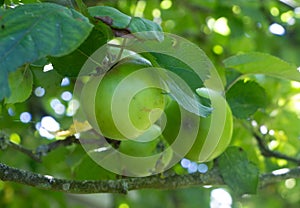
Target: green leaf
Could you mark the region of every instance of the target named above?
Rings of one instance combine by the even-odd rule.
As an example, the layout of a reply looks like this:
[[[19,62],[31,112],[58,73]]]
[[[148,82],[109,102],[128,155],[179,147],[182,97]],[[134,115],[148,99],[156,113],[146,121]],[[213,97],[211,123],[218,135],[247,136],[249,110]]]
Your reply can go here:
[[[112,7],[104,6],[96,6],[92,7],[89,7],[88,10],[89,14],[95,18],[100,20],[109,25],[113,28],[120,29],[124,29],[129,25],[131,18],[131,17],[127,15]]]
[[[9,95],[9,89],[6,80],[9,72],[14,71],[23,64],[29,62],[33,62],[48,55],[55,56],[61,56],[69,53],[79,46],[86,38],[92,29],[92,26],[87,18],[74,10],[54,4],[46,3],[38,3],[34,4],[28,4],[16,7],[15,9],[11,9],[0,12],[2,18],[0,20],[0,25],[4,25],[0,29],[0,70],[2,75],[0,81],[0,100],[5,96]]]
[[[276,77],[300,82],[300,73],[297,69],[297,66],[291,64],[271,55],[257,52],[250,52],[252,53],[247,53],[230,57],[224,60],[223,62],[226,68],[233,68],[240,72],[244,74],[263,74]]]
[[[229,90],[226,94],[226,98],[232,110],[233,115],[238,118],[242,119],[247,118],[256,112],[259,108],[263,108],[266,107],[267,103],[267,96],[264,88],[262,88],[259,84],[254,81],[248,81],[240,80],[234,84]]]
[[[31,66],[31,70],[33,74],[34,85],[37,87],[39,86],[45,89],[47,94],[54,92],[57,93],[57,92],[61,87],[60,85],[63,78],[63,77],[54,70],[52,70],[45,72],[40,68]]]
[[[154,22],[143,18],[137,17],[132,17],[130,24],[129,24],[127,29],[137,37],[143,39],[154,39],[160,41],[164,40],[163,39],[162,29],[158,24]]]
[[[161,76],[164,81],[167,85],[169,89],[169,95],[180,105],[185,109],[200,116],[206,117],[212,112],[212,108],[205,106],[201,101],[200,97],[195,93],[196,89],[203,86],[203,79],[208,78],[211,65],[209,59],[205,56],[199,58],[198,60],[202,60],[201,66],[197,66],[196,70],[202,67],[200,71],[195,72],[189,64],[193,62],[188,63],[181,61],[186,59],[180,60],[174,56],[167,55],[162,53],[152,52],[142,53],[141,55],[149,59],[155,67],[163,68],[167,71],[161,71]],[[190,48],[185,45],[181,50],[187,52],[184,54],[191,58],[194,51]],[[168,36],[164,41],[160,43],[162,48],[167,47],[162,45],[167,41]]]
[[[125,30],[128,34],[128,31],[132,33],[132,34],[141,39],[152,39],[156,40],[161,41],[163,40],[163,36],[162,29],[158,24],[152,21],[143,18],[137,17],[131,17],[125,14],[114,8],[106,6],[96,6],[94,7],[89,7],[88,10],[91,16],[92,16],[96,19],[100,20],[111,27],[111,28]]]
[[[90,56],[98,49],[107,42],[107,37],[100,31],[93,29],[89,36],[76,50],[69,54],[65,56],[59,57],[49,57],[49,59],[53,66],[56,71],[60,74],[64,76],[75,77],[78,75],[82,67]]]
[[[115,179],[116,175],[113,173],[105,169],[98,164],[93,160],[92,160],[90,156],[86,155],[85,155],[78,164],[74,167],[73,172],[74,177],[75,175],[75,179],[81,180],[85,180],[89,179],[90,180],[100,180],[111,179]]]
[[[252,163],[248,161],[246,153],[241,148],[235,147],[230,147],[218,158],[218,162],[221,174],[223,178],[225,183],[238,195],[249,194],[256,194],[257,188],[259,177],[259,171],[257,167]]]
[[[16,71],[9,74],[9,84],[11,91],[11,95],[7,98],[5,99],[5,103],[9,104],[20,103],[18,102],[23,102],[31,95],[33,82],[33,77],[31,72],[32,71],[27,68],[28,69],[20,69]]]
[[[234,83],[237,79],[238,80],[242,75],[243,74],[233,69],[226,69],[226,88],[230,88]]]
[[[154,65],[157,64],[161,67],[171,72],[172,73],[167,73],[163,75],[165,81],[170,89],[170,93],[171,97],[187,110],[201,116],[205,117],[210,114],[212,109],[204,105],[200,97],[195,93],[190,92],[195,92],[197,88],[203,87],[203,82],[197,73],[188,65],[175,57],[161,53],[148,52],[150,53],[146,53],[140,54],[148,58],[154,62]],[[204,65],[201,76],[204,77],[208,76]],[[184,82],[184,85],[181,80],[181,78]]]
[[[199,76],[197,74],[192,68],[182,61],[174,57],[165,54],[159,53],[151,53],[150,51],[150,53],[158,64],[163,68],[167,69],[178,75],[180,77],[189,85],[191,89],[195,91],[198,88],[203,87],[203,82]],[[145,54],[140,54],[143,55]]]

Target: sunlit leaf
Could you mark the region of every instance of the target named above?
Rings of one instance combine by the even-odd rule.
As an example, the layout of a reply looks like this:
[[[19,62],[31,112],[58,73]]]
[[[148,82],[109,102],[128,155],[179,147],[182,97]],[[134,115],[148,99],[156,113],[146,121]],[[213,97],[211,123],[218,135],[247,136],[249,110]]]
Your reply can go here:
[[[6,101],[4,102],[13,104],[25,101],[30,95],[32,91],[33,79],[33,77],[31,72],[32,71],[27,68],[25,69],[20,69],[16,71],[9,74],[9,84],[11,91],[11,93],[9,97],[4,100]]]
[[[250,52],[252,53],[247,53],[230,57],[224,60],[223,64],[224,63],[226,68],[233,68],[240,72],[244,74],[263,74],[276,77],[290,80],[299,81],[300,83],[300,73],[295,65],[291,64],[271,55],[262,53],[254,52]]]
[[[65,137],[75,135],[77,133],[78,133],[90,130],[92,129],[91,125],[86,121],[82,122],[80,122],[76,120],[74,120],[74,122],[69,128],[69,129],[56,132],[55,135],[59,137]]]
[[[155,39],[159,41],[162,41],[163,39],[162,29],[158,24],[154,22],[143,18],[137,17],[132,17],[130,23],[127,28],[129,31],[139,38],[146,39]]]
[[[35,4],[28,4],[16,7],[16,8],[3,11],[2,9],[0,12],[1,19],[0,20],[1,29],[0,36],[0,69],[2,75],[0,81],[0,101],[5,95],[9,95],[9,90],[7,80],[8,73],[15,70],[24,63],[33,62],[48,55],[57,56],[61,56],[71,52],[81,44],[88,35],[92,28],[92,26],[87,18],[74,10],[63,7],[56,4],[45,3],[41,4],[37,3]]]

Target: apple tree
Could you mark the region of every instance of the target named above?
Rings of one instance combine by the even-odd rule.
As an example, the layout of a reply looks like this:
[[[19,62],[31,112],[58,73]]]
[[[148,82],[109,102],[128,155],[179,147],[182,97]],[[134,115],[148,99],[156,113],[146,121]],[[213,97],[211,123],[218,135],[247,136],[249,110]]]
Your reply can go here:
[[[0,5],[0,177],[1,207],[71,207],[123,207],[168,207],[235,207],[250,206],[295,207],[299,206],[300,176],[300,100],[299,45],[300,1],[237,1],[197,0],[187,1],[165,0],[76,1],[1,0]]]

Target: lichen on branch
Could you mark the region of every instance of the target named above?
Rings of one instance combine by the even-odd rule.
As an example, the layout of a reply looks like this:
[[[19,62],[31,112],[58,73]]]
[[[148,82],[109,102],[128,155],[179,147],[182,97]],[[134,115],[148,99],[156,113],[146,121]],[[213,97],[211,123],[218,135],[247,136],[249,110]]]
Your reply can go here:
[[[56,178],[52,176],[39,174],[28,171],[15,168],[6,165],[0,162],[0,179],[3,181],[7,181],[14,182],[42,189],[72,193],[78,193],[82,194],[93,193],[121,193],[126,194],[129,190],[150,189],[156,189],[160,190],[165,189],[174,189],[185,188],[193,186],[216,185],[224,185],[224,182],[217,168],[213,168],[204,174],[198,173],[183,175],[177,175],[175,174],[164,177],[157,175],[146,177],[126,178],[114,180],[73,180]],[[260,177],[260,187],[262,188],[269,184],[276,183],[283,180],[291,178],[300,178],[300,166],[277,174],[271,173],[262,174]]]

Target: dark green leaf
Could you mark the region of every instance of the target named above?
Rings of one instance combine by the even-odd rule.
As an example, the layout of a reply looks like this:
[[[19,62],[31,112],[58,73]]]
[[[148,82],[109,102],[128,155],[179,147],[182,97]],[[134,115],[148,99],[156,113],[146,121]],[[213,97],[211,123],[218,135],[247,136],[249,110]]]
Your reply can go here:
[[[164,76],[164,80],[167,84],[170,90],[170,95],[181,105],[190,112],[194,112],[198,115],[205,117],[210,114],[211,108],[205,106],[200,101],[200,97],[196,94],[190,92],[195,92],[197,88],[203,87],[203,82],[198,74],[188,65],[182,61],[174,57],[164,54],[160,53],[150,53],[148,54],[141,54],[147,57],[151,54],[150,60],[155,60],[155,63],[159,64],[159,67],[169,70],[172,73],[168,73]],[[204,76],[204,69],[202,76]]]
[[[87,60],[94,52],[107,42],[107,37],[100,31],[93,29],[86,41],[81,44],[80,47],[71,53],[65,56],[59,57],[50,57],[49,59],[50,61],[53,65],[55,70],[60,74],[64,76],[75,77],[78,75],[82,67]]]
[[[249,194],[256,194],[259,177],[259,171],[257,167],[252,163],[248,161],[246,153],[241,148],[235,147],[229,147],[218,159],[220,171],[225,183],[238,195]]]
[[[72,51],[80,45],[86,38],[90,32],[92,26],[87,18],[74,10],[54,4],[46,3],[41,4],[38,3],[34,4],[28,4],[16,7],[15,9],[11,9],[0,12],[1,16],[0,23],[1,27],[0,40],[0,67],[2,78],[0,81],[0,100],[5,96],[9,95],[9,89],[5,81],[9,72],[16,70],[18,67],[27,62],[33,62],[48,55],[57,56],[62,56]]]
[[[199,76],[197,74],[192,68],[182,61],[174,57],[165,54],[159,53],[151,53],[151,54],[156,61],[161,67],[169,70],[176,74],[180,77],[189,85],[191,89],[195,91],[198,88],[203,87],[203,82]]]
[[[226,94],[226,98],[232,110],[233,115],[238,118],[247,118],[256,112],[259,108],[263,108],[266,107],[267,103],[267,95],[264,89],[259,84],[254,81],[249,81],[245,82],[244,80],[240,80],[232,86]]]
[[[31,72],[28,68],[26,69],[23,68],[9,74],[9,84],[11,91],[11,93],[9,97],[5,99],[5,102],[9,104],[19,103],[20,102],[24,102],[30,95],[32,91],[33,77]]]
[[[86,155],[81,159],[81,160],[78,165],[75,166],[73,170],[73,175],[74,175],[76,179],[85,180],[89,179],[92,180],[96,180],[103,179],[101,180],[110,179],[115,179],[115,174],[105,169],[95,162],[90,156]]]
[[[247,53],[230,57],[224,60],[225,68],[233,68],[240,72],[244,74],[263,74],[276,77],[290,80],[299,81],[300,83],[300,73],[297,69],[297,66],[288,63],[276,57],[263,53],[254,52],[250,53]]]
[[[1,7],[4,3],[4,0],[0,0],[0,5]]]
[[[34,81],[35,86],[38,87],[38,86],[43,87],[46,91],[46,93],[49,93],[49,91],[53,91],[56,92],[61,88],[60,85],[63,78],[63,77],[54,70],[49,71],[45,72],[39,68],[31,67],[33,75]]]
[[[239,72],[233,69],[227,69],[226,72],[226,88],[232,87],[231,86],[233,83],[241,77],[242,73]]]

